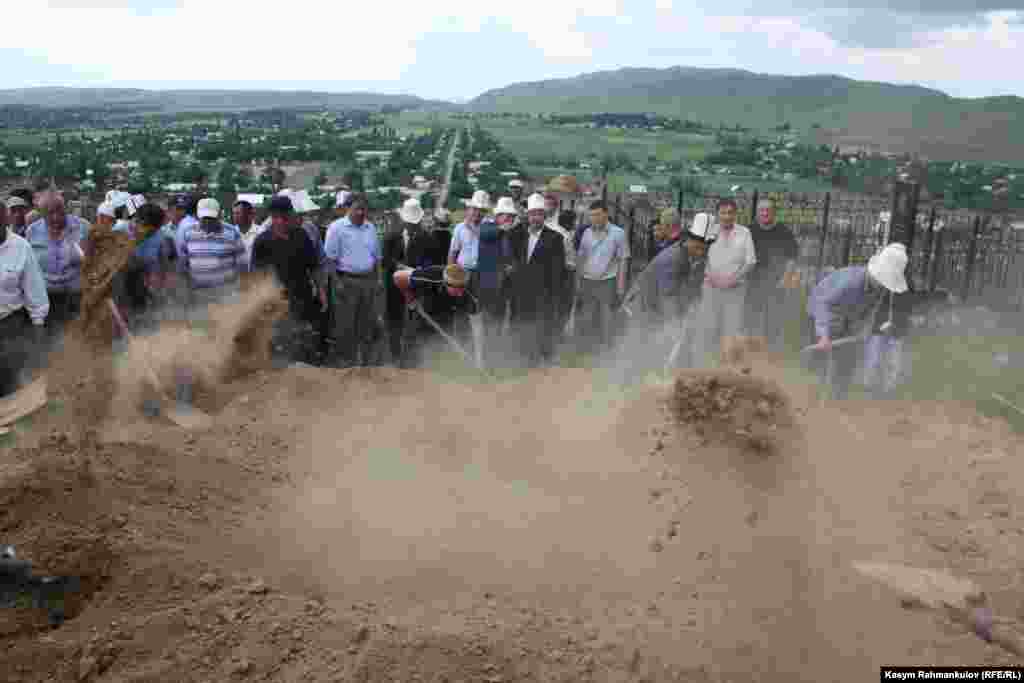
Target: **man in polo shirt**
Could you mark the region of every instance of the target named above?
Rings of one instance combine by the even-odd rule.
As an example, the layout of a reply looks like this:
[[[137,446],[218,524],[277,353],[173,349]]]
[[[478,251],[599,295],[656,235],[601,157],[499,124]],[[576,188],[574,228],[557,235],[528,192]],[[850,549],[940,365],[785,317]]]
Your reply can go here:
[[[12,393],[18,388],[19,374],[27,364],[32,346],[38,348],[42,345],[44,324],[49,311],[49,303],[45,280],[32,248],[26,240],[3,225],[6,221],[0,205],[0,397]]]
[[[580,301],[580,320],[589,321],[593,325],[599,325],[601,346],[606,349],[611,349],[613,338],[613,310],[617,301],[625,294],[627,265],[630,254],[630,247],[624,229],[609,222],[607,205],[602,201],[595,201],[590,208],[591,225],[583,232],[577,257],[577,290]]]
[[[485,213],[490,207],[490,196],[484,191],[475,191],[472,197],[466,204],[466,212],[464,221],[456,226],[451,241],[448,258],[448,264],[457,264],[469,273],[468,294],[476,298],[482,297],[481,286],[493,294],[500,286],[497,277],[497,249],[491,259],[485,258],[485,264],[479,264],[481,230],[485,227],[483,219]],[[481,369],[484,362],[484,328],[483,313],[479,311],[468,316],[474,343],[475,361]],[[493,282],[489,281],[481,283],[481,270],[489,277],[493,275]],[[492,221],[486,226],[497,232],[497,227]]]
[[[723,338],[742,335],[747,278],[757,261],[754,243],[748,228],[736,223],[737,203],[729,198],[720,200],[718,204],[719,230],[715,241],[708,250],[704,279],[697,318],[698,340],[698,362],[706,357],[708,352],[720,348]]]
[[[334,318],[336,349],[341,367],[349,367],[357,364],[368,365],[373,357],[373,348],[378,323],[377,296],[379,287],[378,268],[382,254],[376,226],[367,220],[368,202],[362,194],[353,197],[347,216],[334,221],[328,228],[325,244],[325,253],[328,272],[333,274]]]
[[[207,306],[212,303],[220,303],[236,299],[240,292],[240,275],[246,269],[245,248],[237,229],[221,221],[219,202],[211,198],[204,198],[198,202],[197,212],[199,219],[199,228],[188,230],[184,236],[181,252],[182,267],[187,277],[190,292],[189,321],[203,326],[208,323]]]
[[[771,347],[777,349],[781,346],[783,326],[786,318],[786,291],[782,287],[785,274],[792,270],[799,253],[799,245],[791,230],[777,221],[774,203],[768,199],[758,202],[757,223],[751,230],[758,262],[750,277],[750,289],[747,295],[747,319],[751,334],[764,336]]]

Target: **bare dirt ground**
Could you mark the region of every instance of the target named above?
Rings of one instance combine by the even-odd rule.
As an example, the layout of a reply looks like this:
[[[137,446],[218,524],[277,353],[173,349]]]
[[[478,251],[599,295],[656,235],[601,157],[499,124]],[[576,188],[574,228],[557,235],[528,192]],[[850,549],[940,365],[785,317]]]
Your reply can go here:
[[[902,609],[898,595],[852,573],[852,560],[890,561],[946,569],[975,579],[991,595],[997,613],[1013,622],[1024,616],[1019,590],[1022,525],[1020,440],[1003,425],[950,404],[859,403],[820,405],[808,388],[783,375],[770,355],[758,355],[743,372],[699,373],[626,391],[601,382],[599,372],[560,368],[497,384],[458,383],[424,371],[295,369],[241,373],[200,400],[217,418],[212,430],[195,434],[138,416],[129,402],[107,400],[117,383],[92,384],[82,357],[53,369],[54,400],[69,409],[46,412],[0,460],[0,542],[10,543],[42,572],[80,575],[84,590],[67,604],[71,618],[55,630],[34,610],[0,609],[0,681],[662,681],[857,681],[875,678],[879,665],[1009,663],[1006,654],[926,613]]]

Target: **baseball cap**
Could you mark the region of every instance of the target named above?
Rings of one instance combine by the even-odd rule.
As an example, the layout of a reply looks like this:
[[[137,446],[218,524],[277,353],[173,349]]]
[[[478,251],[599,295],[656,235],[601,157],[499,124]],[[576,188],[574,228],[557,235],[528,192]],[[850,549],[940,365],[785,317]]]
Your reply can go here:
[[[274,213],[290,215],[294,212],[294,206],[289,196],[275,196],[271,201],[269,205],[269,212]]]
[[[219,218],[221,209],[219,203],[214,198],[205,198],[198,201],[197,211],[197,215],[200,219],[207,218]]]

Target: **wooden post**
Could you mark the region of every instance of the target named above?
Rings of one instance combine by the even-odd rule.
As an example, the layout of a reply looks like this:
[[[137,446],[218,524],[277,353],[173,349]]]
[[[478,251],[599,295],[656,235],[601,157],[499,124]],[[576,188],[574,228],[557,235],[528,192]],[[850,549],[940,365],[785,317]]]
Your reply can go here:
[[[759,197],[758,190],[755,188],[752,195],[751,212],[750,225],[752,226],[757,223],[757,205]]]
[[[977,255],[977,250],[981,229],[981,217],[979,214],[975,219],[974,228],[971,242],[969,247],[968,258],[965,270],[965,275],[964,280],[961,286],[961,303],[966,301],[970,293],[971,281]]]
[[[920,194],[920,184],[897,182],[894,186],[889,237],[889,242],[899,242],[905,245],[908,255],[912,253],[913,242],[916,230],[917,207]]]
[[[821,228],[821,234],[817,272],[819,276],[825,265],[825,250],[827,241],[829,217],[830,205],[830,192],[826,192],[825,198]]]
[[[931,264],[929,291],[934,292],[937,286],[938,277],[940,272],[940,261],[942,252],[945,230],[940,230],[935,240],[934,253]]]

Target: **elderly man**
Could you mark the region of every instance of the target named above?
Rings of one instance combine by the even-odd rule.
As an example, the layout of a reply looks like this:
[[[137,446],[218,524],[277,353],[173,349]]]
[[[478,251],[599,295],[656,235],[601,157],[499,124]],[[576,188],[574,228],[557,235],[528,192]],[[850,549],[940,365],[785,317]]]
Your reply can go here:
[[[13,192],[11,196],[6,202],[7,214],[7,221],[11,230],[18,236],[24,237],[28,227],[26,221],[27,215],[31,209],[31,192],[28,199]]]
[[[747,295],[747,319],[751,334],[764,336],[770,347],[779,350],[782,344],[784,324],[787,317],[785,291],[782,287],[786,273],[792,270],[799,254],[799,246],[795,237],[789,228],[777,222],[774,203],[769,200],[758,201],[757,225],[751,230],[758,262],[750,277],[750,288]]]
[[[528,226],[524,238],[517,240],[513,245],[517,260],[521,264],[514,284],[521,343],[520,347],[529,365],[534,366],[553,363],[555,354],[555,342],[565,279],[565,236],[545,226],[545,201],[541,194],[533,194],[528,198],[527,211]]]
[[[574,240],[574,215],[570,211],[559,212],[557,199],[550,195],[544,196],[545,227],[562,236],[564,242],[565,264],[563,271],[564,282],[559,289],[560,299],[558,306],[558,330],[562,330],[565,326],[571,313],[575,292],[576,251]]]
[[[577,290],[579,298],[579,317],[593,326],[600,325],[600,345],[607,350],[612,348],[614,330],[613,309],[625,293],[630,247],[625,231],[620,227],[610,223],[607,205],[602,201],[594,201],[590,207],[590,226],[584,229],[579,244],[577,259]]]
[[[49,309],[46,283],[31,245],[23,238],[15,233],[0,220],[0,259],[0,397],[17,391],[21,371],[27,366],[33,346],[38,349],[43,345],[44,325]],[[0,210],[0,219],[5,217]]]
[[[284,354],[288,361],[312,362],[314,354],[310,344],[313,338],[313,327],[318,323],[327,304],[320,254],[305,231],[293,229],[294,204],[288,197],[275,197],[270,204],[271,227],[257,237],[253,247],[251,266],[254,271],[272,271],[283,288],[289,302],[289,312],[286,318],[275,325],[273,345],[275,351]]]
[[[867,338],[873,331],[888,332],[889,326],[876,324],[878,313],[883,310],[888,314],[890,327],[895,306],[894,297],[890,295],[887,308],[885,294],[899,295],[909,291],[905,275],[908,260],[905,245],[892,242],[871,258],[866,266],[852,266],[835,271],[820,282],[812,291],[808,301],[808,309],[818,342],[812,347],[815,351],[829,354],[829,359],[819,371],[830,370],[832,377],[831,385],[833,398],[846,399],[864,347],[857,343],[849,343],[833,348],[833,341],[846,337]],[[869,365],[880,362],[880,357],[869,358]],[[878,352],[869,344],[868,353]]]
[[[518,309],[520,301],[515,295],[515,283],[518,277],[519,267],[523,262],[517,249],[519,243],[525,241],[527,233],[525,226],[518,223],[519,211],[512,197],[501,197],[495,206],[494,219],[498,229],[497,235],[495,271],[497,278],[497,296],[493,298],[486,296],[481,303],[488,329],[487,336],[495,339],[500,333],[506,320],[510,327],[518,322]],[[485,251],[491,247],[481,246]]]
[[[335,330],[336,349],[342,368],[359,364],[366,366],[372,362],[378,322],[377,298],[379,283],[378,272],[382,254],[376,226],[367,220],[368,200],[361,194],[353,197],[346,217],[335,220],[328,228],[325,249],[328,271],[334,279],[333,291],[334,297],[333,323]]]
[[[709,351],[720,349],[723,339],[742,335],[745,300],[748,283],[748,276],[757,263],[755,247],[749,228],[736,223],[737,203],[729,198],[718,201],[719,232],[715,241],[708,250],[703,287],[697,321],[703,343],[699,345],[698,359],[704,359]]]
[[[491,294],[498,292],[501,285],[496,272],[498,253],[495,249],[492,258],[485,259],[484,265],[479,263],[481,231],[485,225],[489,225],[497,239],[497,225],[491,221],[483,222],[484,213],[490,209],[490,197],[485,191],[475,191],[472,197],[466,204],[466,212],[464,221],[455,227],[449,251],[448,263],[458,265],[469,273],[468,294],[476,299],[484,296],[484,290]],[[482,369],[484,360],[484,340],[485,336],[483,314],[479,311],[468,316],[474,343],[474,352],[477,365]],[[481,282],[481,275],[487,282]]]
[[[50,305],[46,328],[55,334],[66,323],[78,315],[81,297],[81,266],[84,258],[88,229],[80,218],[67,214],[63,197],[56,193],[49,193],[41,203],[46,214],[27,228],[26,238],[32,247],[45,278]]]

